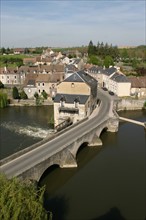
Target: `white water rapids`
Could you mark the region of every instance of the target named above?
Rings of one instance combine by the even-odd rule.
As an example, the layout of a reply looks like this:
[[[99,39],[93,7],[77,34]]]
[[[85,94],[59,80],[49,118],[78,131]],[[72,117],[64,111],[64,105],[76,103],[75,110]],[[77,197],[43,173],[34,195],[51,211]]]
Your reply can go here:
[[[11,130],[9,131],[14,132],[20,134],[29,136],[37,138],[42,138],[42,139],[46,137],[48,137],[46,136],[53,132],[53,130],[49,129],[44,129],[40,127],[33,125],[35,126],[31,126],[27,125],[26,126],[19,124],[9,121],[11,122],[4,122],[0,125],[6,129]]]

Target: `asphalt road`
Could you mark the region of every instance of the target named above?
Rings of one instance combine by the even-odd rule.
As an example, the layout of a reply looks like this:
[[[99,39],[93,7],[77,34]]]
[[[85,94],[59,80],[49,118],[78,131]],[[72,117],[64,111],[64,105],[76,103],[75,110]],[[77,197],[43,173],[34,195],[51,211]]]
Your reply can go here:
[[[96,109],[95,109],[93,113],[89,118],[89,119],[67,131],[58,136],[54,139],[46,143],[45,143],[38,147],[24,154],[17,158],[16,158],[0,167],[0,171],[5,173],[8,178],[10,178],[14,176],[16,176],[29,169],[52,155],[53,155],[63,149],[70,143],[71,143],[83,135],[91,130],[99,124],[100,124],[106,120],[109,116],[109,111],[111,103],[111,100],[114,98],[109,96],[106,91],[98,90],[98,96],[101,101],[100,106]]]

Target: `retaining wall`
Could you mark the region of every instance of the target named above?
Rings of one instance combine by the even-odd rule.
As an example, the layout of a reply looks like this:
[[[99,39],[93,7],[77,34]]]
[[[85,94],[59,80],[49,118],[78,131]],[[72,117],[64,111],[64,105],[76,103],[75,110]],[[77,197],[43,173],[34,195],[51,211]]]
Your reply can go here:
[[[118,111],[123,110],[139,110],[144,109],[144,104],[146,101],[146,99],[139,99],[135,100],[137,99],[131,99],[133,98],[125,99],[123,98],[117,102],[116,110]]]

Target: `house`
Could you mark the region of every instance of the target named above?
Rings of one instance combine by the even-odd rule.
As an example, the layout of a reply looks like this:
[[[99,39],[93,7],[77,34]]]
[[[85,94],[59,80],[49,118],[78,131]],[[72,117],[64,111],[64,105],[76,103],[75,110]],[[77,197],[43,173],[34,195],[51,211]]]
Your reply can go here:
[[[20,84],[20,76],[18,72],[18,67],[3,67],[5,68],[1,68],[0,71],[0,80],[5,86],[9,86],[18,85]]]
[[[65,78],[69,77],[70,76],[74,73],[78,71],[78,69],[72,64],[68,64],[67,66],[66,64],[65,71]]]
[[[86,73],[87,72],[81,71],[79,71],[74,73],[70,76],[60,83],[58,84],[57,89],[57,93],[54,99],[54,117],[55,127],[64,122],[68,120],[68,119],[74,123],[84,118],[89,116],[96,106],[97,104],[97,81]]]
[[[141,98],[146,97],[146,76],[143,76],[139,77],[129,77],[128,79],[130,80],[131,84],[131,96],[135,96]]]
[[[36,86],[38,94],[41,95],[41,93],[45,91],[47,94],[50,94],[49,84],[50,80],[50,75],[48,74],[39,74],[36,79]]]
[[[105,71],[102,67],[96,66],[95,65],[90,67],[87,69],[88,74],[94,78],[98,81],[98,86],[101,87],[103,86],[103,75],[105,72]]]
[[[24,54],[25,52],[25,48],[14,48],[13,51],[14,54]]]
[[[23,64],[26,65],[30,66],[31,64],[31,66],[34,65],[35,65],[36,61],[36,57],[30,57],[28,58],[23,58]]]
[[[111,76],[112,78],[112,74],[113,75],[117,72],[117,68],[113,67],[109,67],[109,68],[103,70],[106,70],[101,73],[103,73],[102,76],[102,86],[107,88],[108,90],[109,88],[108,89],[109,86],[109,80]]]
[[[34,95],[37,91],[36,83],[36,79],[38,75],[36,74],[27,74],[25,80],[23,88],[24,91],[27,95],[29,99],[34,99]]]
[[[62,81],[64,77],[63,76],[62,74],[56,73],[53,73],[49,74],[39,74],[36,79],[36,86],[38,94],[41,95],[41,93],[45,91],[48,95],[50,97],[53,99],[55,96],[57,92],[57,87],[58,83]]]
[[[78,70],[82,70],[83,69],[85,64],[83,60],[84,59],[77,58],[75,59],[73,59],[73,64]]]
[[[115,94],[119,97],[130,96],[131,83],[129,79],[123,74],[121,72],[117,72],[115,73],[109,78],[108,85],[108,90],[114,92],[114,94]]]

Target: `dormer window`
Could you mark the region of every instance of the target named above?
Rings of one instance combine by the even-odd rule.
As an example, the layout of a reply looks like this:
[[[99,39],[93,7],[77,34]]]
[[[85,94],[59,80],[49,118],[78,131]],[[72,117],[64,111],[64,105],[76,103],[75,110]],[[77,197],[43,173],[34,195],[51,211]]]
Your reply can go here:
[[[74,101],[75,107],[76,108],[78,108],[79,102],[79,97],[76,97]]]
[[[60,102],[60,106],[63,107],[64,107],[65,103],[66,100],[64,96],[61,96]]]

